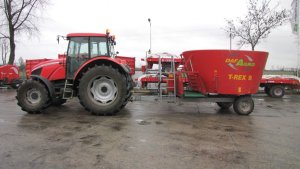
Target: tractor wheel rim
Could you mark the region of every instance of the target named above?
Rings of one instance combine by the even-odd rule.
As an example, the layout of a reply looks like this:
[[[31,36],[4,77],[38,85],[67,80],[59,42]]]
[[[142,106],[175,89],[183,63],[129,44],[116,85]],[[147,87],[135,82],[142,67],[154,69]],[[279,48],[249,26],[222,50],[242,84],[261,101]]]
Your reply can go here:
[[[101,77],[99,78],[94,80],[91,84],[92,85],[90,89],[90,91],[92,95],[95,100],[102,104],[109,104],[113,102],[117,97],[118,92],[117,87],[117,86],[113,80],[107,77]]]
[[[242,110],[242,112],[246,113],[250,111],[251,109],[251,103],[247,101],[244,101],[240,103],[240,110]]]
[[[29,102],[33,104],[39,103],[41,100],[41,92],[38,90],[34,88],[32,89],[31,89],[27,92],[26,97]]]

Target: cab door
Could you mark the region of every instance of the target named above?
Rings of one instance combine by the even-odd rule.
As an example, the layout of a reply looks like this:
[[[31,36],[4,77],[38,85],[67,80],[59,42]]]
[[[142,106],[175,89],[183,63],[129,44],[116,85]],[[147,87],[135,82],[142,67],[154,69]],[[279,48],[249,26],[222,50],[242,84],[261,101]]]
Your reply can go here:
[[[66,70],[67,75],[67,79],[73,79],[74,74],[81,65],[90,58],[89,43],[89,37],[71,37],[69,41],[69,45],[67,55],[67,72]]]

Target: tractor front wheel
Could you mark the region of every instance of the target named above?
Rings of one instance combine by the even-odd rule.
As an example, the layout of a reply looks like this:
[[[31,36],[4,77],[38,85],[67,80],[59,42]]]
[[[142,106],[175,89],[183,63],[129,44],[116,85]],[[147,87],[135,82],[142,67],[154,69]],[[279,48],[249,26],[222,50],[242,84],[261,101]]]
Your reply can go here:
[[[126,80],[125,75],[123,75],[116,69],[109,66],[103,65],[101,66],[96,66],[92,68],[86,72],[80,81],[79,86],[79,98],[81,103],[85,108],[88,111],[95,115],[113,115],[119,111],[125,103],[127,94],[126,84]]]
[[[24,81],[19,87],[17,91],[17,97],[18,104],[22,109],[22,110],[27,112],[30,114],[36,114],[42,112],[40,111],[47,107],[47,103],[49,99],[48,94],[48,92],[43,84],[38,81],[32,80],[26,80],[28,81]]]

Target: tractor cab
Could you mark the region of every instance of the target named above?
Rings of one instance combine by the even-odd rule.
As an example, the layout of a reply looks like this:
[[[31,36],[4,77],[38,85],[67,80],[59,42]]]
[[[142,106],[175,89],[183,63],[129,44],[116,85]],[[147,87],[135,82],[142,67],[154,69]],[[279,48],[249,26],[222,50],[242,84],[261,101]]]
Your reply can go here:
[[[66,75],[67,79],[71,79],[73,78],[75,73],[80,66],[85,62],[90,59],[96,57],[104,56],[105,57],[115,57],[116,55],[114,49],[115,41],[115,37],[109,35],[109,30],[106,30],[106,34],[92,33],[72,33],[67,35],[67,39],[69,43],[67,51],[66,66]]]

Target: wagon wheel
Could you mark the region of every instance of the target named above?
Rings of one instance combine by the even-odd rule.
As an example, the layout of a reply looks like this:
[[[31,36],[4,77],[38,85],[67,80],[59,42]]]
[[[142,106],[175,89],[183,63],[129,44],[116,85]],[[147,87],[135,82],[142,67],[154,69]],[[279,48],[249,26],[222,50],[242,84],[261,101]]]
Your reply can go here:
[[[254,109],[254,102],[251,96],[241,96],[239,97],[234,101],[233,106],[234,109],[237,114],[242,115],[249,115]]]
[[[216,102],[218,106],[222,109],[228,109],[234,104],[231,102]]]

